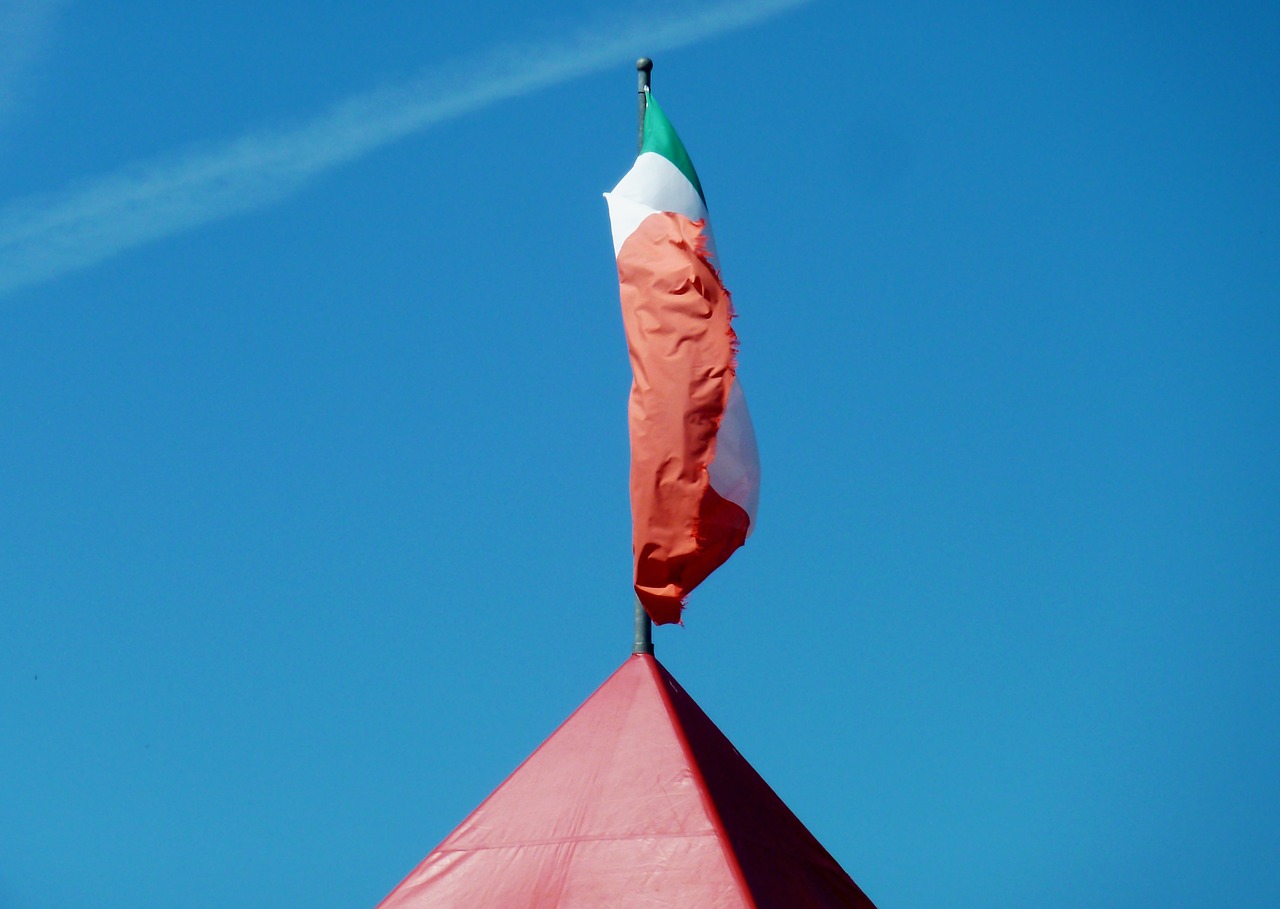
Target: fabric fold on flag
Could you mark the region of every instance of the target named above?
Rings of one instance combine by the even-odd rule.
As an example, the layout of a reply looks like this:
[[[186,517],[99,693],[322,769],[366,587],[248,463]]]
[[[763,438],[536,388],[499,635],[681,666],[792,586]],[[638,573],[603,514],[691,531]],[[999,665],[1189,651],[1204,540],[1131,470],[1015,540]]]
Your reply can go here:
[[[618,271],[622,309],[633,375],[628,411],[631,442],[631,488],[635,592],[655,624],[679,623],[687,595],[742,545],[753,528],[758,502],[760,468],[757,447],[744,393],[737,377],[737,344],[730,295],[722,283],[703,190],[686,149],[657,103],[647,91],[642,150],[631,170],[607,196]]]

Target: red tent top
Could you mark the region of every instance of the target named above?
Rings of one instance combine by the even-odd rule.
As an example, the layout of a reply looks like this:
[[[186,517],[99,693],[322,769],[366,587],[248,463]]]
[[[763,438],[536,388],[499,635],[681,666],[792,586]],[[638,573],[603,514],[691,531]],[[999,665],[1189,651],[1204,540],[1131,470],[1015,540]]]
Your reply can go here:
[[[875,909],[871,902],[673,678],[651,655],[633,655],[378,906],[382,909],[686,909]]]

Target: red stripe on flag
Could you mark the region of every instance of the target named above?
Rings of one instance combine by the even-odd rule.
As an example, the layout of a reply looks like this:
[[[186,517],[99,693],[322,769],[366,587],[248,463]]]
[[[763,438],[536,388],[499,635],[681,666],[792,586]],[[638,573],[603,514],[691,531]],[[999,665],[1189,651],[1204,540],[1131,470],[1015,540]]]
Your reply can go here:
[[[734,376],[736,339],[731,326],[732,311],[729,295],[707,257],[703,225],[674,212],[651,214],[625,242],[617,255],[622,307],[634,377],[629,406],[632,457],[631,484],[636,592],[655,624],[678,623],[685,596],[742,545],[748,525],[746,512],[711,489],[707,468],[715,454],[715,441]]]

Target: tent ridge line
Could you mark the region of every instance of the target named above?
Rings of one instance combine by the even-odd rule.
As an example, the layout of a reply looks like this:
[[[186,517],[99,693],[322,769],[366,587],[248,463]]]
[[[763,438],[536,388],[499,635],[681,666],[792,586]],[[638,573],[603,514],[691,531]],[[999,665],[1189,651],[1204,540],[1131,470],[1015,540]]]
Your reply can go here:
[[[468,825],[496,797],[503,787],[540,753],[557,734],[575,718],[600,691],[606,687],[613,678],[624,670],[627,665],[625,661],[621,666],[608,676],[567,718],[514,769],[508,773],[501,783],[473,809],[468,813],[460,824],[434,849],[384,898],[383,902],[390,898],[424,867],[433,854],[444,852],[451,854],[461,854],[467,851],[478,852],[483,850],[442,850],[441,847],[457,832]]]
[[[664,708],[675,732],[676,737],[692,773],[696,777],[698,796],[715,831],[731,875],[739,888],[747,909],[760,909],[747,883],[724,823],[710,793],[699,764],[694,755],[683,726],[675,709],[665,675],[669,675],[653,655],[636,655],[643,660],[656,681]]]

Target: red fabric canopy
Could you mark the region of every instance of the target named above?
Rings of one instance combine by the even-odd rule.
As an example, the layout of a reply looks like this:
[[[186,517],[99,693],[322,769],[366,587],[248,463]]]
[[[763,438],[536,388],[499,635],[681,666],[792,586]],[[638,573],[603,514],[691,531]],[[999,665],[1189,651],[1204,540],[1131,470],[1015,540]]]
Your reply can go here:
[[[871,902],[664,668],[651,655],[631,657],[379,905],[379,909],[799,909],[874,908]]]

